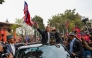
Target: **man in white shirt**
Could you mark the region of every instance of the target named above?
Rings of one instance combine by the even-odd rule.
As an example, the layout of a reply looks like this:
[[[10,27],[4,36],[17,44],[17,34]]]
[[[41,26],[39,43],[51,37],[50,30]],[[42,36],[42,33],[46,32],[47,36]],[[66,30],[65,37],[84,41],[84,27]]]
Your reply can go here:
[[[6,48],[7,53],[11,53],[14,57],[15,56],[16,48],[20,46],[23,46],[25,44],[15,44],[15,41],[13,36],[12,35],[8,35],[7,38],[8,44],[6,44],[7,48],[7,50]]]
[[[8,35],[7,37],[8,45],[7,43],[7,48],[8,52],[13,54],[14,56],[15,54],[15,50],[16,50],[14,42],[15,42],[14,39],[15,38],[11,35]]]
[[[47,32],[48,36],[48,43],[50,43],[50,32]]]
[[[36,27],[39,32],[42,36],[41,42],[43,43],[41,44],[45,44],[50,43],[50,39],[52,34],[51,31],[50,25],[47,25],[46,29],[45,30],[41,30],[39,27],[38,23],[36,23]]]
[[[14,44],[10,44],[10,47],[11,45],[13,55],[15,55],[15,45]]]

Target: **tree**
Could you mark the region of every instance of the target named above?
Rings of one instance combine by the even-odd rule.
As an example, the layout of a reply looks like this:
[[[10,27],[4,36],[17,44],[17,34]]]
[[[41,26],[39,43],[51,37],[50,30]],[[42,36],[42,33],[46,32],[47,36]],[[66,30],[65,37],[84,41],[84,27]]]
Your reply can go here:
[[[20,26],[18,24],[13,24],[11,27],[11,32],[12,30],[11,34],[15,37],[13,38],[16,38],[16,29]]]
[[[59,30],[61,33],[64,29],[66,33],[66,22],[70,23],[69,24],[68,30],[71,31],[74,26],[75,28],[75,25],[79,27],[80,28],[82,28],[83,23],[81,21],[81,16],[77,13],[75,13],[75,10],[77,9],[72,9],[74,10],[67,10],[63,13],[58,14],[51,17],[53,18],[49,19],[48,24],[52,25],[50,26],[54,26],[58,29],[56,30]]]
[[[18,26],[17,24],[13,24],[11,27],[12,30],[15,31],[17,30],[15,29],[19,27]]]
[[[39,24],[39,28],[41,29],[45,29],[43,22],[43,20],[39,15],[38,17],[37,15],[33,17],[32,21],[33,21]],[[33,27],[35,31],[34,30],[34,35],[36,39],[36,36],[40,36],[41,37],[40,33],[36,30],[35,26]]]
[[[48,24],[50,24],[51,27],[56,27],[56,29],[60,31],[59,28],[60,28],[62,24],[61,21],[62,19],[60,15],[59,15],[52,16],[52,19],[49,19]]]
[[[41,29],[45,29],[43,22],[43,20],[39,15],[38,17],[37,15],[33,17],[32,21],[33,21],[39,24],[39,28]],[[34,26],[34,28],[35,28],[35,27]]]
[[[27,24],[23,22],[23,19],[16,19],[15,23],[19,25],[20,25],[20,27],[16,29],[16,33],[19,35],[25,36],[29,35],[33,33],[33,31],[32,27],[27,25]],[[15,25],[13,26],[14,30],[17,26]]]
[[[0,4],[2,4],[4,1],[5,0],[0,0]]]

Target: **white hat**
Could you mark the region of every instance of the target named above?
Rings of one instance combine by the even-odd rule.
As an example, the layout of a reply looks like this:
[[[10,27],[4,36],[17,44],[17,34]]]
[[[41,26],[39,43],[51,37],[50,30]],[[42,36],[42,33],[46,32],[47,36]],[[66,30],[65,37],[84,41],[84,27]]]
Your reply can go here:
[[[56,31],[56,29],[57,28],[53,27],[51,29]]]

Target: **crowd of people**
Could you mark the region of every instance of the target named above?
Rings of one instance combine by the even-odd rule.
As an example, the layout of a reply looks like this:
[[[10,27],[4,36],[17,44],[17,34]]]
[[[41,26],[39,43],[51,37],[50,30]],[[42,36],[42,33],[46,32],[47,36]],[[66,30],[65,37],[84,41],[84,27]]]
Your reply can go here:
[[[0,58],[14,58],[16,51],[18,48],[18,47],[23,46],[28,44],[24,43],[18,44],[14,42],[16,42],[14,37],[12,35],[8,35],[7,38],[7,42],[6,43],[2,41],[0,41]]]
[[[92,49],[92,36],[91,32],[92,30],[90,28],[90,32],[86,31],[83,30],[78,33],[76,30],[71,33],[70,32],[68,36],[65,36],[67,35],[62,36],[64,44],[70,52],[71,54],[71,50],[76,53],[74,55],[74,53],[71,55],[75,56],[73,58],[77,56],[77,57],[81,58],[92,58],[92,51],[91,53]],[[77,43],[76,41],[77,39]],[[72,45],[72,49],[71,47]],[[76,38],[76,39],[75,40],[75,38]],[[76,51],[78,52],[75,52]],[[81,56],[82,57],[80,57],[80,56]]]
[[[59,32],[56,32],[58,31],[54,28],[52,28],[48,25],[45,30],[42,30],[40,29],[38,24],[36,24],[37,29],[42,36],[42,38],[41,42],[44,44],[49,44],[47,43],[53,44],[53,40],[50,40],[53,38],[54,39],[54,43],[60,43],[64,44],[64,45],[67,49],[69,52],[71,56],[71,58],[92,58],[92,51],[91,53],[92,49],[92,31],[91,33],[92,29],[92,28],[90,28],[87,30],[80,30],[80,33],[77,28],[77,31],[76,29],[69,33],[70,34],[66,34],[63,36],[61,36]]]
[[[43,44],[51,44],[51,45],[60,43],[64,45],[67,49],[71,56],[71,58],[78,58],[76,57],[81,58],[89,58],[87,57],[91,58],[92,56],[92,51],[91,53],[92,49],[92,35],[90,30],[90,33],[86,32],[82,30],[81,32],[77,32],[76,30],[73,31],[68,34],[64,34],[66,35],[62,34],[64,35],[60,36],[62,35],[58,32],[57,31],[54,26],[52,29],[49,25],[48,25],[45,30],[42,30],[40,29],[38,24],[36,23],[35,25],[39,33],[41,34],[42,38],[43,39],[39,39],[39,37],[36,38],[38,39],[31,41],[34,42],[38,42],[38,41],[42,43]],[[21,44],[19,44],[15,43],[14,37],[12,35],[8,35],[7,38],[7,43],[5,43],[1,41],[0,44],[0,58],[14,58],[16,51],[18,48],[18,47],[22,46],[27,45],[27,43]]]

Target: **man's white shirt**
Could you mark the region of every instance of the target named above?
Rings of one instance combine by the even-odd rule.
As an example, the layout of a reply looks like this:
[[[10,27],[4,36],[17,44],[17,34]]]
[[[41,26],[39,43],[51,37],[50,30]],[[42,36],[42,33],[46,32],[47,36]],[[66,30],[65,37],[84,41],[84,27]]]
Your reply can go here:
[[[46,43],[50,43],[50,32],[47,32],[48,36],[48,42]]]
[[[13,55],[15,55],[15,48],[14,44],[10,44],[12,49]]]

